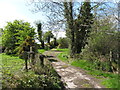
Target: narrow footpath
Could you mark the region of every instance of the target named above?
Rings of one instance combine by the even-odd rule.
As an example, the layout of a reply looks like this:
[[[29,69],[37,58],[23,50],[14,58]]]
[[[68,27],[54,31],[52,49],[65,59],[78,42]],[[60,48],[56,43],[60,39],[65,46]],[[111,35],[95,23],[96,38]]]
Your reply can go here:
[[[106,88],[104,87],[103,86],[99,84],[99,80],[98,80],[90,75],[87,75],[84,70],[70,65],[58,59],[57,56],[60,52],[56,51],[51,51],[53,50],[44,52],[44,55],[49,56],[46,58],[50,61],[51,61],[52,64],[54,68],[61,78],[61,79],[63,82],[64,84],[65,82],[65,88],[69,89],[76,88]]]

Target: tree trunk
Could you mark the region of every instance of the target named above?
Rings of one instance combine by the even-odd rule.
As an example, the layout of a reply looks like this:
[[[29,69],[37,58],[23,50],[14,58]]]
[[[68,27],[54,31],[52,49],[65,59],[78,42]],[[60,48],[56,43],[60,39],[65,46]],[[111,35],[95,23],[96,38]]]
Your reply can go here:
[[[42,49],[44,49],[44,41],[42,39],[41,42]]]
[[[69,32],[70,36],[69,38],[70,40],[70,57],[73,58],[75,54],[75,40],[74,31],[74,27],[73,23],[74,25],[73,20],[73,4],[72,6],[73,2],[72,1],[70,2],[64,2],[64,15],[67,21],[68,28],[70,33]]]
[[[110,60],[109,58],[110,63],[110,67],[112,72],[115,73],[114,68],[112,65],[112,51],[110,51]]]

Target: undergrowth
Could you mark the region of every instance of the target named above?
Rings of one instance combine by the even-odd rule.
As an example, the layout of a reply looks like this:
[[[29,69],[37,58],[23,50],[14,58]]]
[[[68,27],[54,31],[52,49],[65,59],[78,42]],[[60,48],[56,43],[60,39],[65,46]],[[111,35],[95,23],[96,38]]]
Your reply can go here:
[[[39,64],[38,63],[34,65],[33,69],[28,70],[28,72],[26,72],[23,68],[24,64],[24,60],[20,59],[18,58],[20,57],[11,56],[3,54],[0,54],[1,57],[2,55],[2,75],[3,73],[2,78],[2,87],[3,89],[8,88],[35,88],[52,89],[56,88],[59,89],[63,88],[63,84],[60,80],[60,78],[53,68],[50,63],[46,60],[45,61],[46,65],[45,63],[44,67],[39,66]]]
[[[120,90],[119,86],[120,86],[118,81],[120,78],[120,76],[118,74],[114,74],[109,72],[105,72],[101,70],[97,70],[96,68],[96,64],[94,63],[89,62],[91,61],[85,60],[73,60],[72,63],[69,63],[73,66],[79,67],[87,71],[88,74],[90,74],[99,79],[102,79],[101,85],[102,84],[106,86],[106,88],[119,88]],[[66,49],[64,50],[65,49],[61,50],[62,51],[57,57],[61,60],[65,62],[68,62],[69,60],[69,58],[63,57],[69,55],[67,54],[67,50]]]

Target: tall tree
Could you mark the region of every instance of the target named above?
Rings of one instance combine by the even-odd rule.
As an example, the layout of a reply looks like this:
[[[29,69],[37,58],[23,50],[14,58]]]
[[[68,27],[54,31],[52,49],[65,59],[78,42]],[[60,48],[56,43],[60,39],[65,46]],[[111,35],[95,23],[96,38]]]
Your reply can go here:
[[[74,31],[74,27],[73,20],[74,22],[73,17],[73,3],[71,2],[63,2],[64,6],[64,17],[66,18],[67,24],[67,26],[68,30],[67,28],[68,32],[69,37],[68,37],[70,40],[70,56],[73,57],[75,53],[75,40],[74,36],[75,38],[74,34],[75,32]]]
[[[66,2],[68,1],[66,0],[63,2],[52,2],[54,1],[49,2],[39,3],[41,2],[35,3],[36,8],[35,11],[37,11],[37,12],[41,10],[45,12],[46,12],[47,17],[51,20],[49,21],[48,21],[50,25],[48,26],[59,24],[62,22],[62,25],[67,28],[67,33],[68,33],[67,35],[69,39],[70,43],[70,56],[73,57],[76,53],[80,53],[82,48],[84,47],[86,39],[87,39],[87,37],[89,30],[88,30],[90,27],[91,13],[92,6],[91,8],[89,0],[86,0],[89,2],[83,2],[83,3],[82,7],[81,4],[78,2],[73,2],[73,0],[70,0],[70,2]],[[78,42],[79,38],[80,40],[78,44]],[[78,50],[77,48],[79,47],[80,49]],[[80,9],[81,6],[81,11]],[[87,15],[88,13],[88,17]],[[78,33],[80,34],[77,34]]]
[[[86,40],[88,36],[88,34],[90,31],[91,25],[93,21],[92,20],[93,17],[91,11],[91,7],[90,2],[83,2],[83,3],[79,12],[79,14],[77,18],[78,19],[74,19],[73,12],[73,3],[71,2],[64,2],[64,4],[65,10],[64,8],[65,17],[67,21],[67,29],[68,27],[67,31],[67,35],[70,40],[70,50],[71,50],[70,54],[72,54],[69,56],[74,57],[74,55],[80,53],[82,48],[84,48],[85,44],[86,44]]]
[[[42,33],[42,26],[41,22],[36,23],[37,26],[38,38],[41,43],[42,48],[44,49],[44,41]]]
[[[76,53],[80,53],[82,48],[84,48],[84,47],[87,42],[86,41],[89,35],[90,30],[91,28],[91,24],[93,24],[93,16],[91,12],[91,7],[90,2],[84,2],[82,6],[81,7],[80,14],[78,16],[78,20],[77,18],[76,22],[75,26],[76,24],[75,28],[76,26],[75,30],[76,28],[76,34],[75,32],[76,37],[75,41],[76,39],[76,45],[75,43],[77,50],[76,48]]]

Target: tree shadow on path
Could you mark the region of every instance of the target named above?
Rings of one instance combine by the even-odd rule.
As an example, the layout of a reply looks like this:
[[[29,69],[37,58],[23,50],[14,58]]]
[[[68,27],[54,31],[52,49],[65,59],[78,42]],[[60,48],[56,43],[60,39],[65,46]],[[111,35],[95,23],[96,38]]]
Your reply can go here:
[[[59,62],[57,60],[53,59],[47,59],[51,62]]]

